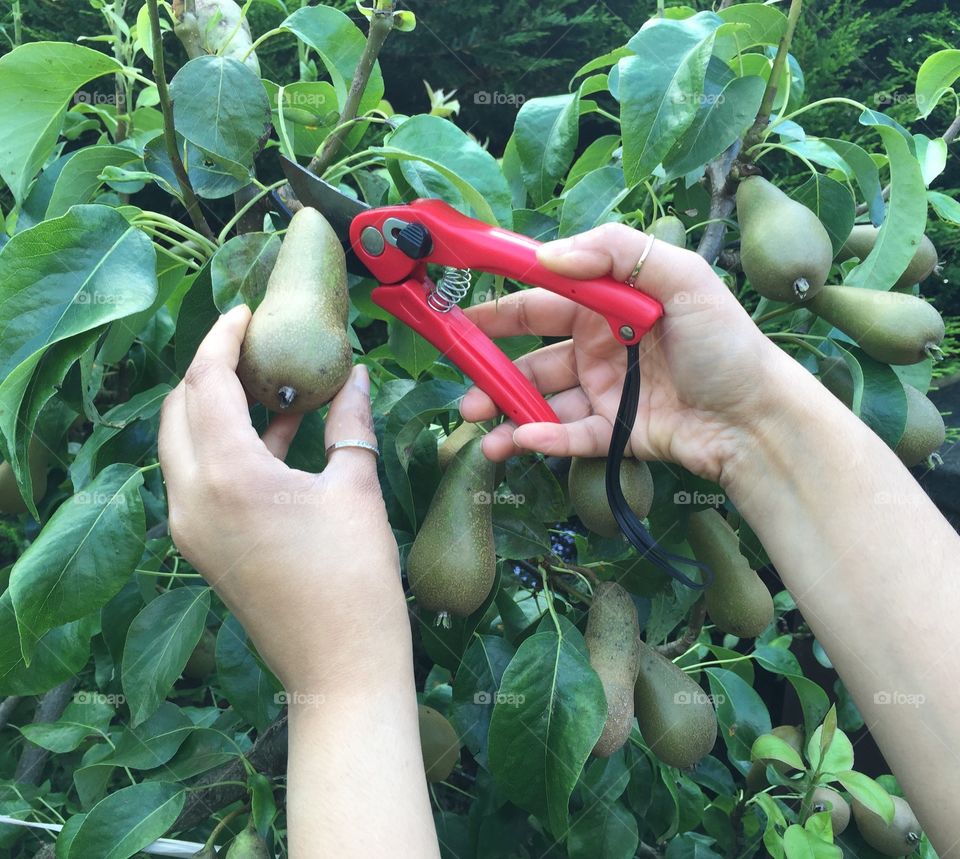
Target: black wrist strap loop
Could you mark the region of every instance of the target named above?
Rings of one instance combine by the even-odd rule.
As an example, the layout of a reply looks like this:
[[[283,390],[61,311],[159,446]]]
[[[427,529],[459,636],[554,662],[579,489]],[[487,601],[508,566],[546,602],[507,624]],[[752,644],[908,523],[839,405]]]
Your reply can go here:
[[[704,589],[712,583],[715,574],[706,565],[693,559],[665,551],[659,545],[626,502],[620,483],[620,471],[625,449],[630,437],[636,417],[639,400],[640,386],[639,344],[627,346],[627,369],[618,412],[614,426],[607,460],[605,480],[608,502],[615,519],[627,540],[647,559],[685,586],[695,589]],[[676,564],[701,570],[704,581],[700,584],[678,569]]]

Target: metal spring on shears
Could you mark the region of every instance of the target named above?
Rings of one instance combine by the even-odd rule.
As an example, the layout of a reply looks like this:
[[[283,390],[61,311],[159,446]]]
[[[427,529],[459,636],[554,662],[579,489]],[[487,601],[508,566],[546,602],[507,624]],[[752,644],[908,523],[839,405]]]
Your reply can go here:
[[[469,291],[471,280],[470,270],[448,266],[444,270],[443,274],[427,297],[426,301],[431,308],[440,313],[446,313],[460,302]]]

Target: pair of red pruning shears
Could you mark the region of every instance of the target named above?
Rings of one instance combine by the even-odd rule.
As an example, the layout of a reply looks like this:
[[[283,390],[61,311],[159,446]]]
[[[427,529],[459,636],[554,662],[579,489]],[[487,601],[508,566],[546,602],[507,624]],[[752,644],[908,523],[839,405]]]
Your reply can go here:
[[[628,540],[673,576],[696,588],[702,586],[675,569],[671,561],[700,567],[691,559],[662,552],[624,500],[619,481],[620,462],[635,418],[639,391],[639,341],[663,314],[661,303],[627,284],[608,277],[580,281],[554,273],[537,262],[537,240],[470,218],[439,199],[418,199],[406,204],[372,207],[340,191],[295,162],[281,157],[287,180],[300,201],[319,210],[334,228],[346,251],[349,271],[378,281],[371,300],[416,331],[447,357],[515,423],[560,422],[550,405],[508,357],[456,306],[469,292],[471,270],[481,270],[552,291],[602,315],[610,326],[614,338],[628,348],[628,370],[608,460],[606,486],[613,513]],[[434,283],[427,274],[428,263],[445,267],[443,276]]]

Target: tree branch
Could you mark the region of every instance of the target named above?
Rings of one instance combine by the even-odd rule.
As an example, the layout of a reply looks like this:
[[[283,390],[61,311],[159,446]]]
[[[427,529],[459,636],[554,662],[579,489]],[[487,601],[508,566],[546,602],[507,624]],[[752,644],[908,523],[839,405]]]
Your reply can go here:
[[[214,240],[214,235],[203,214],[178,150],[173,114],[173,107],[167,88],[161,32],[157,0],[146,0],[151,24],[154,57],[153,62],[154,76],[158,91],[158,96],[163,116],[164,139],[168,156],[182,193],[185,206],[195,229],[207,238]]]
[[[657,647],[657,651],[662,655],[671,659],[684,654],[698,640],[706,617],[706,607],[704,599],[700,599],[693,607],[688,618],[687,626],[681,637],[672,642],[668,642]]]
[[[58,721],[69,703],[77,682],[76,678],[72,678],[44,693],[34,714],[33,723],[45,723]],[[43,769],[50,752],[46,749],[28,743],[24,748],[16,768],[14,777],[16,781],[22,784],[36,785],[40,783]]]
[[[20,696],[7,696],[0,704],[0,730],[7,725],[15,709],[21,700]]]
[[[193,782],[184,807],[172,829],[176,831],[187,830],[207,820],[217,811],[246,796],[246,787],[242,784],[221,784],[221,782],[246,782],[246,772],[243,761],[236,759],[201,776]],[[287,755],[287,714],[285,710],[258,738],[245,758],[257,771],[269,777],[281,776],[286,769]]]
[[[373,10],[366,45],[356,68],[345,103],[339,118],[338,126],[326,139],[319,155],[313,158],[309,165],[309,170],[321,176],[338,155],[344,139],[357,115],[360,102],[379,54],[394,25],[395,2],[379,0]]]

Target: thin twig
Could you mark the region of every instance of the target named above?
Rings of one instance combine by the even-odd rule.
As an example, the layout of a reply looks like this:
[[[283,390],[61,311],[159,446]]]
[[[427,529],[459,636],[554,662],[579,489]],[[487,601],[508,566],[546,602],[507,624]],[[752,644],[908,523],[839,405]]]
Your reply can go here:
[[[49,723],[58,721],[70,701],[77,682],[76,678],[71,678],[45,693],[41,699],[34,714],[33,723]],[[14,778],[19,784],[39,785],[45,764],[50,752],[46,749],[28,743],[24,748],[16,768]]]
[[[346,100],[339,119],[338,127],[327,138],[319,155],[311,159],[309,170],[321,176],[339,154],[344,139],[357,115],[360,103],[378,56],[386,39],[394,27],[395,2],[379,1],[373,10],[366,44],[354,74]]]
[[[0,704],[0,730],[7,725],[15,709],[21,700],[20,696],[7,696]]]
[[[705,176],[711,194],[708,224],[696,251],[711,264],[715,263],[723,247],[727,227],[726,220],[733,212],[735,205],[735,185],[730,179],[731,170],[741,150],[741,141],[736,141],[726,151],[707,165]]]
[[[167,87],[159,14],[157,0],[146,0],[151,24],[154,59],[153,63],[154,75],[163,118],[163,130],[166,149],[179,185],[187,211],[196,230],[213,241],[214,235],[201,210],[199,201],[193,189],[182,160],[177,145],[173,114],[173,107]]]
[[[706,618],[706,605],[704,599],[699,599],[689,614],[686,628],[681,636],[675,640],[658,646],[657,651],[667,658],[672,659],[685,653],[698,640]]]

